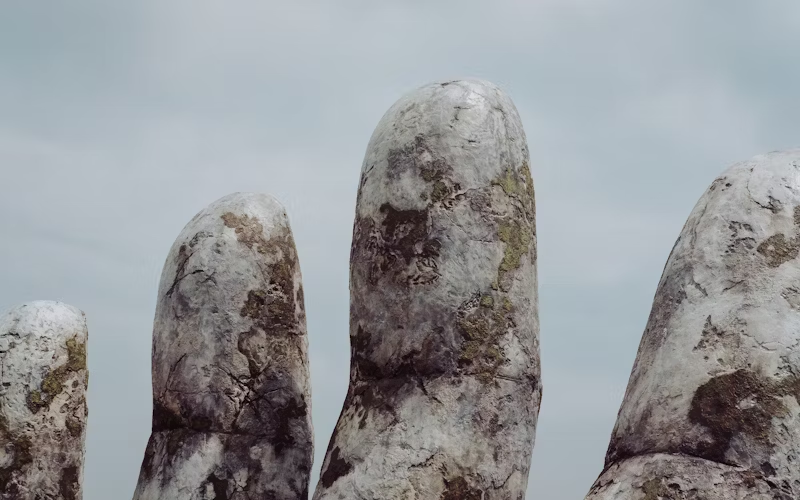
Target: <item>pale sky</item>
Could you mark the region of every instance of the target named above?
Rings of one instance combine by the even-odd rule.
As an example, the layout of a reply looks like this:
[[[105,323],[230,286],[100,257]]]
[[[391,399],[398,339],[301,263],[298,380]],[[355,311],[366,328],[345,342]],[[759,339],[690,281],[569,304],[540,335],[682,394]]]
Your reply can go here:
[[[287,208],[301,261],[309,332],[316,456],[311,491],[345,395],[348,378],[348,264],[358,178],[367,142],[384,111],[401,95],[431,81],[469,77],[485,78],[504,88],[518,107],[528,138],[536,190],[543,396],[527,499],[560,500],[582,499],[598,474],[663,265],[693,205],[716,176],[731,163],[773,150],[800,146],[800,4],[795,0],[673,0],[669,2],[618,0],[267,1],[157,0],[118,2],[73,0],[68,2],[3,2],[0,13],[0,310],[31,300],[62,300],[85,311],[89,326],[89,410],[84,500],[131,499],[151,424],[150,348],[158,280],[171,243],[192,216],[210,202],[234,191],[268,192]]]

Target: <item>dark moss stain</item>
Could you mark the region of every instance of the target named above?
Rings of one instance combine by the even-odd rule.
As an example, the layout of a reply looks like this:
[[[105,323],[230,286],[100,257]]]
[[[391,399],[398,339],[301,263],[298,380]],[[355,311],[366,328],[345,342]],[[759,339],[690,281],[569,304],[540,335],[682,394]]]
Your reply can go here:
[[[652,306],[645,329],[642,336],[632,370],[629,386],[633,387],[643,372],[642,367],[647,367],[655,354],[665,341],[671,319],[678,310],[683,302],[687,297],[686,288],[693,280],[693,267],[683,259],[676,261],[667,274],[667,269],[662,276],[655,294]]]
[[[291,232],[286,228],[268,241],[264,237],[262,225],[254,218],[249,218],[246,214],[240,217],[228,212],[222,216],[228,227],[235,228],[238,240],[246,246],[263,254],[271,253],[278,260],[266,265],[269,278],[266,289],[250,290],[240,312],[241,316],[254,320],[255,325],[269,334],[282,336],[300,333],[298,326],[297,294],[295,288],[295,271],[298,266],[296,248]],[[302,294],[298,300],[302,300]]]
[[[770,267],[778,267],[782,264],[791,260],[795,259],[800,251],[800,240],[796,238],[788,239],[784,235],[779,233],[769,237],[756,248],[757,252],[765,257]]]
[[[445,489],[441,495],[439,500],[483,500],[483,491],[479,489],[471,487],[464,477],[457,477],[449,480],[445,480]]]
[[[440,246],[438,240],[428,240],[429,228],[429,217],[427,211],[415,210],[398,210],[388,203],[384,203],[379,210],[384,216],[382,223],[384,229],[382,235],[387,244],[386,251],[386,258],[381,266],[381,271],[386,272],[394,259],[402,259],[407,266],[414,257],[438,257]]]
[[[0,492],[11,494],[12,499],[17,491],[17,485],[15,481],[15,475],[23,473],[33,461],[33,446],[31,440],[26,435],[19,436],[12,433],[8,427],[8,422],[4,416],[0,416],[0,442],[5,443],[7,454],[9,443],[13,450],[10,454],[13,457],[8,465],[4,467],[0,467]]]
[[[299,309],[300,315],[299,319],[304,322],[306,318],[305,315],[304,292],[303,288],[302,283],[300,283],[296,292],[295,301]]]
[[[67,417],[65,421],[66,428],[71,436],[75,437],[79,437],[83,430],[83,426],[81,422],[77,419],[72,417]]]
[[[328,465],[322,473],[320,477],[320,481],[325,488],[330,488],[336,480],[348,474],[353,470],[353,466],[341,456],[339,447],[334,447],[332,451],[329,455]]]
[[[228,483],[227,479],[220,477],[213,473],[207,478],[207,483],[211,484],[214,492],[214,500],[229,500],[228,491]]]
[[[295,445],[296,443],[296,436],[292,429],[292,423],[297,419],[302,419],[307,416],[307,404],[302,400],[290,399],[287,404],[275,412],[275,428],[274,435],[271,441],[274,447],[276,455],[281,455],[283,451]]]
[[[152,423],[152,428],[153,432],[157,432],[181,428],[185,425],[180,415],[176,412],[164,405],[158,398],[153,400]]]
[[[176,456],[182,445],[191,435],[191,429],[181,428],[179,429],[175,429],[168,433],[167,432],[166,446],[167,454],[170,458]]]
[[[78,467],[71,466],[63,469],[59,483],[59,489],[60,499],[65,500],[79,500],[79,494],[81,490],[80,483],[79,471]]]
[[[764,446],[770,446],[769,435],[773,418],[785,417],[788,410],[779,398],[788,395],[800,398],[800,379],[795,377],[789,378],[779,382],[773,382],[763,379],[753,372],[741,369],[731,373],[714,377],[696,390],[692,400],[688,416],[690,421],[705,428],[711,436],[711,441],[685,444],[682,451],[721,463],[727,463],[725,455],[733,438],[738,435],[744,435]]]
[[[452,180],[452,169],[445,159],[434,150],[423,136],[417,136],[412,143],[400,148],[391,149],[387,155],[388,169],[387,174],[390,179],[397,180],[406,172],[413,172],[430,185],[430,191],[421,193],[421,199],[429,200],[428,209],[437,204],[446,209],[452,208],[453,204],[460,198],[458,192],[461,186]]]
[[[349,406],[354,409],[355,414],[359,421],[359,429],[365,428],[369,417],[376,415],[383,415],[390,418],[389,426],[396,424],[399,420],[395,409],[409,393],[409,389],[415,386],[418,382],[403,376],[382,379],[361,381],[350,381],[353,386],[351,402]]]
[[[372,335],[359,324],[357,328],[356,334],[351,341],[351,362],[359,379],[373,379],[381,376],[381,369],[375,362],[370,359],[372,354],[371,347]]]
[[[388,280],[402,286],[431,284],[439,278],[436,263],[440,255],[441,242],[432,236],[428,210],[399,210],[385,202],[379,209],[384,218],[378,226],[369,218],[355,221],[351,261],[356,268],[360,265],[365,266],[366,278],[370,284],[375,285],[382,281]]]
[[[156,434],[152,432],[146,447],[140,471],[140,475],[142,479],[152,479],[156,471],[155,468],[155,460],[156,452],[155,448],[156,444]]]
[[[731,232],[731,240],[726,249],[726,254],[747,254],[756,247],[756,242],[755,238],[751,236],[753,233],[753,228],[750,224],[736,221],[730,222],[728,227]]]
[[[66,348],[68,356],[67,363],[49,371],[43,379],[40,390],[32,390],[29,394],[27,402],[27,406],[33,413],[37,413],[41,409],[49,406],[53,399],[63,391],[65,382],[71,373],[82,371],[86,371],[86,344],[78,341],[76,336],[66,341]]]
[[[267,295],[264,290],[248,290],[248,296],[245,303],[240,311],[240,315],[244,317],[248,317],[252,319],[259,319],[263,313],[263,309],[266,304]]]
[[[168,297],[173,294],[181,280],[186,277],[185,270],[186,266],[191,255],[187,250],[187,246],[183,243],[179,249],[178,254],[175,259],[177,268],[172,284],[165,294]]]

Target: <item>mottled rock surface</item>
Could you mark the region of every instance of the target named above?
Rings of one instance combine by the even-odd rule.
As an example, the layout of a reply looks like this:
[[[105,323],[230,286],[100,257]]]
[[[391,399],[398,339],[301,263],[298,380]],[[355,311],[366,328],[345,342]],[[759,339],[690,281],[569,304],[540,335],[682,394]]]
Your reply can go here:
[[[81,500],[85,434],[87,416],[86,393],[88,374],[86,362],[87,325],[84,314],[76,308],[59,302],[36,301],[13,308],[0,318],[0,500],[33,500],[48,499]]]
[[[528,150],[520,119],[512,101],[491,83],[473,80],[429,84],[397,101],[382,118],[370,141],[363,165],[358,195],[351,256],[351,375],[348,393],[324,461],[314,499],[420,499],[467,500],[522,499],[525,492],[541,395],[538,334],[535,209]]]
[[[696,498],[719,499],[759,498],[800,499],[800,264],[800,150],[769,153],[734,165],[713,182],[691,213],[666,264],[611,439],[604,472],[587,498],[594,500],[616,498]],[[672,496],[654,494],[667,487]],[[639,491],[635,494],[617,496],[619,491]]]
[[[300,268],[288,219],[282,206],[268,195],[237,193],[218,200],[196,215],[179,235],[168,256],[160,281],[153,336],[153,432],[148,443],[134,500],[267,499],[281,500],[306,499],[313,452],[306,326]]]

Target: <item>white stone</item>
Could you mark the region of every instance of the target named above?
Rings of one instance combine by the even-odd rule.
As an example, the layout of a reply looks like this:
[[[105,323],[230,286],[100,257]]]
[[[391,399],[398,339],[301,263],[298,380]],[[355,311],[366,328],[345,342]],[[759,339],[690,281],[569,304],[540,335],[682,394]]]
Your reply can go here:
[[[525,492],[541,395],[538,334],[535,209],[528,150],[520,118],[511,100],[492,84],[477,79],[429,84],[400,99],[386,113],[373,133],[364,159],[358,192],[351,258],[351,380],[346,400],[327,452],[314,499],[522,499]]]
[[[82,498],[82,483],[87,412],[86,395],[88,376],[86,361],[87,326],[84,312],[60,302],[34,301],[13,308],[0,318],[0,500],[36,500],[44,498],[75,500]]]
[[[698,498],[719,499],[760,498],[800,499],[800,468],[796,465],[800,451],[800,311],[798,307],[800,287],[800,149],[762,155],[734,165],[716,179],[692,211],[665,266],[613,434],[606,459],[606,469],[589,495],[589,499],[636,498],[618,492],[641,490],[643,483],[659,489],[677,480],[673,498],[691,498],[687,493],[695,489]],[[720,473],[729,479],[719,482]],[[715,470],[705,475],[696,471]]]
[[[212,499],[242,500],[253,498],[306,499],[313,452],[307,337],[300,268],[289,222],[283,207],[271,195],[236,193],[216,201],[196,215],[180,233],[169,254],[161,277],[153,334],[153,431],[146,451],[134,500]]]

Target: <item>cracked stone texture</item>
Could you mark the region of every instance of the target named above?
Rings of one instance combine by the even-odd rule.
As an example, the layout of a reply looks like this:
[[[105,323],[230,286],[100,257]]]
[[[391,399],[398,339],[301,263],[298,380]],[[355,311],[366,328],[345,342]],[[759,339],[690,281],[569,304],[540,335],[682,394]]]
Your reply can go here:
[[[88,380],[86,361],[87,326],[84,313],[69,305],[51,301],[34,301],[13,308],[0,318],[0,500],[42,500],[47,499],[80,500],[82,496],[85,433],[87,416],[86,391]]]
[[[800,220],[800,149],[762,155],[734,165],[713,182],[692,211],[666,263],[608,449],[605,469],[587,498],[594,500],[617,498],[695,498],[718,499],[761,498],[789,499],[800,498],[800,360]],[[652,493],[659,490],[652,481],[663,481],[671,495]],[[639,493],[617,496],[623,491]],[[679,485],[672,489],[669,480]]]
[[[351,374],[349,389],[323,464],[314,499],[410,499],[477,500],[522,499],[525,493],[541,396],[534,193],[529,167],[529,155],[520,118],[511,100],[494,85],[484,81],[468,80],[429,84],[400,99],[386,113],[372,135],[363,164],[357,200],[351,256],[350,306]]]
[[[153,426],[133,500],[215,499],[240,500],[259,498],[278,500],[306,499],[313,453],[307,337],[300,268],[289,222],[283,207],[271,195],[236,193],[216,201],[196,215],[181,232],[170,251],[160,281],[153,335]]]

